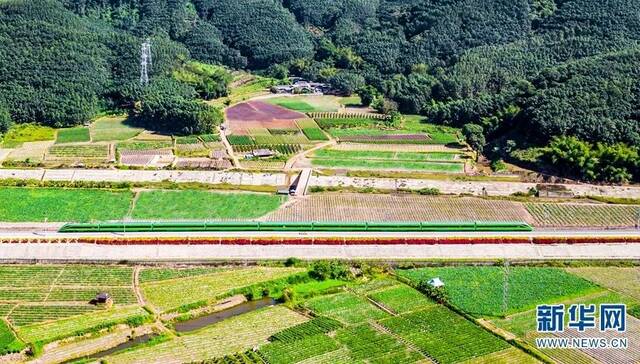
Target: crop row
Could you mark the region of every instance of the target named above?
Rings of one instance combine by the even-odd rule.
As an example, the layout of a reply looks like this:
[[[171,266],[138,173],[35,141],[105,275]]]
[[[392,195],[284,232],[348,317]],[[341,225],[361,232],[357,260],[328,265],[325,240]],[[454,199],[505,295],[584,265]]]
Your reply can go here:
[[[234,150],[240,152],[250,152],[257,149],[265,149],[274,150],[282,154],[287,155],[294,154],[302,150],[301,144],[263,144],[261,145],[238,145],[234,146]]]
[[[87,304],[85,305],[72,305],[68,306],[54,305],[20,305],[12,311],[8,318],[14,326],[23,326],[46,321],[57,320],[68,317],[96,311],[97,310],[96,306]]]
[[[388,333],[378,330],[367,324],[363,324],[355,327],[350,327],[340,330],[336,334],[336,340],[349,349],[350,355],[354,360],[365,360],[365,362],[404,363],[425,362],[425,357],[419,353],[409,348],[402,342]]]
[[[372,293],[369,297],[383,306],[397,313],[401,314],[425,308],[434,304],[435,303],[421,293],[410,287],[405,285],[400,285]]]
[[[269,340],[274,341],[291,342],[300,340],[308,336],[327,333],[338,329],[344,326],[339,321],[326,317],[318,317],[304,323],[288,328],[273,335]]]
[[[291,342],[274,341],[259,348],[260,352],[267,362],[271,363],[286,364],[290,364],[297,363],[316,356],[339,349],[339,344],[333,339],[321,333],[316,335],[306,336],[299,340]]]
[[[352,293],[345,292],[331,295],[314,298],[306,302],[306,306],[318,314],[327,316],[336,319],[345,324],[357,324],[365,322],[372,319],[375,320],[388,316],[388,314],[374,306],[365,299]]]
[[[425,310],[386,319],[380,322],[389,330],[410,342],[427,355],[444,364],[458,362],[470,359],[508,348],[508,344],[494,336],[490,333],[445,308],[440,306],[434,306]]]
[[[69,157],[96,158],[107,158],[109,151],[109,145],[53,145],[49,150],[49,154],[56,157],[60,157],[64,158]]]

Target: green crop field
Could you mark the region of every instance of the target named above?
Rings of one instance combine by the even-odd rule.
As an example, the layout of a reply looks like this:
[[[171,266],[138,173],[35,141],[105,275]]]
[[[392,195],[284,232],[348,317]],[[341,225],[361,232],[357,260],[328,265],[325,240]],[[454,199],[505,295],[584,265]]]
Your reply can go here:
[[[551,268],[511,267],[507,271],[500,267],[444,267],[442,268],[426,268],[398,271],[399,275],[410,279],[416,283],[438,277],[445,283],[444,289],[451,303],[461,309],[473,315],[504,316],[512,313],[529,309],[538,304],[581,296],[601,289],[588,281],[568,273],[561,269]],[[506,303],[504,293],[505,286],[508,293]]]
[[[25,142],[30,142],[54,140],[55,138],[55,129],[34,124],[14,124],[2,137],[2,142],[1,146],[4,148],[18,148]]]
[[[141,133],[143,129],[129,125],[125,116],[113,116],[111,117],[103,117],[94,121],[90,127],[91,131],[91,140],[95,142],[104,141],[117,141],[126,140],[134,137]]]
[[[17,338],[11,329],[6,322],[0,319],[0,356],[6,353],[20,351],[25,345]]]
[[[90,133],[88,128],[84,127],[77,127],[71,128],[60,129],[57,131],[56,144],[70,143],[77,142],[86,142],[90,141]]]
[[[222,268],[197,267],[193,268],[154,268],[151,267],[141,270],[139,277],[141,283],[153,282],[178,278],[182,278],[215,273],[224,269]]]
[[[298,268],[282,268],[252,267],[254,268],[235,269],[227,270],[205,275],[147,283],[142,283],[142,290],[149,303],[161,311],[167,311],[179,308],[180,306],[202,302],[214,301],[223,297],[233,291],[254,285],[284,278],[305,271]]]
[[[117,143],[117,150],[130,150],[141,151],[148,150],[165,149],[169,149],[173,147],[172,141],[167,140],[145,141],[140,141],[135,140],[131,141],[128,141]]]
[[[149,314],[143,309],[137,306],[125,306],[121,307],[98,311],[92,311],[91,313],[63,318],[55,321],[49,321],[22,326],[17,329],[19,336],[28,342],[36,342],[34,341],[49,342],[61,338],[77,335],[97,327],[107,327],[133,320],[147,319]]]
[[[278,208],[286,199],[281,196],[250,193],[217,193],[205,191],[151,191],[141,193],[136,203],[132,216],[136,219],[146,220],[153,219],[187,219],[196,220],[217,219],[240,219],[260,217]]]
[[[404,161],[453,161],[460,154],[443,152],[427,152],[423,153],[401,152],[373,151],[353,151],[329,149],[321,149],[314,152],[313,153],[312,157],[316,158],[337,159],[372,159]]]
[[[440,306],[435,306],[424,310],[381,320],[381,324],[397,335],[411,343],[441,363],[455,363],[506,349],[509,345],[495,336],[445,308]]]
[[[0,206],[0,216],[3,221],[18,222],[22,221],[35,222],[49,221],[54,222],[84,222],[120,219],[125,216],[129,208],[132,195],[129,191],[120,192],[103,190],[83,189],[35,188],[0,188],[0,201],[4,201]]]
[[[364,322],[371,319],[377,320],[388,316],[388,314],[369,303],[366,299],[351,293],[345,292],[310,299],[305,305],[310,309],[318,313],[335,319],[346,324],[356,324]]]
[[[369,297],[386,308],[396,313],[401,314],[425,308],[434,304],[434,302],[421,293],[410,287],[405,285],[396,285],[370,294]]]
[[[281,97],[269,98],[265,100],[266,102],[289,109],[301,112],[335,112],[340,108],[340,104],[335,96],[287,96]]]
[[[288,364],[297,363],[306,359],[339,349],[338,343],[333,339],[321,333],[317,335],[309,335],[292,342],[288,342],[276,341],[260,347],[260,351],[269,363]]]
[[[88,145],[54,145],[49,150],[49,154],[54,157],[63,158],[68,158],[107,159],[109,152],[109,146],[102,144],[90,144]]]
[[[349,350],[351,358],[355,360],[365,360],[365,362],[378,363],[409,363],[424,362],[424,356],[418,352],[406,346],[403,342],[389,334],[376,329],[367,323],[362,325],[341,329],[336,332],[336,340],[343,345]]]
[[[0,187],[0,198],[4,203],[0,205],[0,217],[2,221],[19,222],[80,222],[120,220],[127,216],[134,197],[132,191],[124,190],[74,189],[54,188],[24,188]],[[260,217],[276,209],[285,201],[287,197],[266,194],[248,193],[218,193],[206,191],[190,190],[192,191],[147,191],[141,192],[132,213],[132,217],[145,220],[154,219],[170,220],[179,219],[193,220],[220,219],[247,219]]]
[[[311,160],[314,166],[328,168],[371,169],[396,170],[411,170],[427,172],[464,173],[464,164],[460,163],[430,162],[418,162],[404,161],[384,160],[362,159],[329,159],[315,158]]]

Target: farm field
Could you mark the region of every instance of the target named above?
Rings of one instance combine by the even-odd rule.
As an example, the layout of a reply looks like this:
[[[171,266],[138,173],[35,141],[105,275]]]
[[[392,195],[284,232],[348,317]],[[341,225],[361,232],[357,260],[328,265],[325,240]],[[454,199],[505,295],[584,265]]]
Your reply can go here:
[[[185,278],[171,279],[163,281],[151,282],[142,284],[142,291],[151,305],[160,311],[166,311],[173,310],[185,305],[218,300],[224,295],[233,290],[239,290],[254,285],[285,278],[304,271],[297,268],[279,268],[256,267],[250,268],[220,271],[211,274],[201,275]]]
[[[132,213],[133,219],[146,220],[155,219],[170,220],[193,219],[197,220],[218,219],[237,219],[258,218],[276,209],[285,201],[287,197],[266,194],[244,193],[218,193],[206,191],[150,191],[140,193]]]
[[[588,281],[557,268],[509,267],[507,271],[501,267],[445,267],[443,268],[425,268],[399,271],[398,274],[411,280],[416,283],[434,278],[440,278],[445,284],[445,291],[451,304],[475,316],[503,316],[533,308],[538,304],[545,303],[582,296],[602,290]],[[508,293],[506,303],[504,293],[505,285]]]
[[[3,222],[83,222],[121,220],[128,216],[138,219],[179,220],[224,219],[250,219],[257,218],[275,210],[285,201],[286,197],[267,194],[247,193],[220,193],[196,190],[190,191],[176,191],[146,190],[140,192],[132,209],[135,194],[129,190],[78,189],[51,188],[0,187],[0,199],[5,202],[0,207],[0,216]],[[59,201],[66,201],[62,205]]]
[[[582,351],[574,349],[542,349],[541,351],[557,363],[567,364],[580,363],[623,363],[636,362],[640,359],[638,355],[640,348],[638,341],[629,338],[629,350],[610,350]],[[503,318],[492,320],[494,324],[500,328],[512,333],[530,344],[535,346],[535,338],[544,336],[536,331],[536,310],[532,309]],[[566,306],[573,304],[598,304],[615,302],[627,304],[630,308],[638,303],[630,298],[611,291],[601,291],[592,294],[568,300],[550,301],[548,303],[562,303]],[[638,320],[628,315],[626,319],[628,324],[626,336],[635,337],[640,331],[638,325]],[[590,329],[580,334],[576,329],[552,336],[561,337],[576,337],[593,336],[594,332]],[[598,333],[599,336],[614,337],[617,333]]]
[[[309,195],[265,216],[262,220],[271,221],[421,221],[521,221],[530,222],[531,218],[522,205],[514,202],[495,200],[487,200],[470,197],[447,197],[407,195],[366,194],[344,193],[322,193]]]
[[[146,312],[139,307],[134,306],[137,302],[132,285],[133,269],[128,267],[110,266],[73,266],[55,265],[35,266],[23,265],[15,266],[3,264],[0,268],[0,318],[11,324],[21,339],[28,343],[37,341],[46,342],[73,335],[78,332],[89,330],[97,326],[105,327],[118,323],[122,323],[135,317],[146,316]],[[113,298],[115,306],[110,309],[89,304],[98,292],[108,292]]]
[[[2,148],[18,148],[26,142],[36,142],[54,140],[55,138],[55,129],[49,127],[41,126],[34,124],[15,124],[2,136]]]
[[[568,272],[582,277],[609,289],[613,290],[640,301],[640,269],[633,267],[582,267],[580,268],[567,268]]]
[[[632,227],[637,224],[640,213],[640,206],[628,205],[592,204],[563,203],[559,204],[542,203],[526,203],[525,206],[534,219],[536,225],[546,227],[563,226],[595,228],[600,227]]]
[[[241,71],[236,71],[232,73],[233,79],[228,87],[230,95],[209,101],[212,105],[222,107],[229,105],[233,105],[240,102],[251,99],[257,96],[269,94],[269,88],[277,83],[277,80],[267,77],[260,76]]]
[[[328,168],[335,168],[387,170],[413,170],[425,172],[464,173],[464,164],[460,163],[447,163],[429,162],[407,161],[364,159],[335,159],[313,158],[312,163],[314,166]]]
[[[16,188],[2,187],[0,191],[0,198],[3,202],[0,206],[0,215],[3,221],[16,222],[42,222],[46,221],[55,222],[68,222],[72,221],[83,222],[120,219],[127,214],[132,196],[130,191],[116,191],[85,189],[35,188]]]
[[[251,266],[247,267],[199,266],[0,265],[0,291],[32,291],[31,301],[24,301],[30,295],[0,296],[0,346],[19,349],[36,341],[46,343],[64,338],[75,337],[61,346],[56,342],[42,347],[43,358],[54,357],[59,361],[72,359],[83,345],[100,350],[112,339],[114,346],[121,342],[120,335],[133,328],[158,336],[149,342],[109,354],[104,360],[110,363],[269,363],[273,364],[314,363],[330,364],[341,363],[426,363],[430,362],[476,364],[498,363],[509,364],[532,364],[538,361],[471,320],[465,318],[388,274],[360,272],[356,278],[318,280],[311,278],[317,266],[302,264],[298,267]],[[522,303],[505,317],[491,319],[493,324],[531,343],[535,337],[535,312],[530,303],[539,298],[546,302],[583,303],[623,302],[632,307],[637,304],[633,298],[599,288],[558,268],[514,267],[521,270],[510,288],[509,299]],[[278,300],[275,305],[237,313],[193,331],[181,331],[175,323],[174,309],[181,308],[177,313],[188,313],[183,318],[188,319],[226,298],[243,293],[255,300],[267,294]],[[446,288],[467,289],[467,301],[493,299],[476,293],[489,285],[500,286],[499,279],[491,270],[502,267],[452,266],[411,270],[394,269],[396,273],[435,271],[443,279]],[[619,363],[633,362],[640,351],[630,353],[561,351],[544,351],[559,363],[589,362],[590,357],[606,363],[608,355]],[[87,296],[76,296],[81,289],[99,288],[114,294],[115,307],[81,311]],[[162,313],[165,320],[152,323],[152,315],[140,306],[132,293],[129,301],[117,288],[133,291],[138,288],[149,309]],[[640,321],[628,316],[630,336],[640,332]],[[561,294],[537,283],[535,279],[565,287]],[[112,330],[97,332],[98,327],[118,326]],[[32,315],[22,317],[19,310],[30,309]],[[459,296],[451,295],[450,299],[455,305]],[[139,287],[133,278],[134,273],[139,276]],[[580,285],[588,286],[577,294]],[[576,295],[566,294],[571,287]],[[449,279],[456,274],[460,281]],[[63,301],[54,301],[56,294]],[[9,323],[3,331],[2,322]],[[61,296],[53,292],[68,292]]]
[[[72,143],[79,142],[90,142],[90,133],[88,128],[84,127],[77,127],[73,128],[58,129],[56,139],[56,144]]]
[[[441,363],[455,363],[507,349],[510,345],[488,332],[441,306],[434,306],[423,310],[381,320],[381,324],[393,333],[410,342],[416,347]]]
[[[285,96],[281,97],[277,97],[265,99],[266,102],[272,104],[280,106],[289,109],[301,112],[336,112],[341,106],[341,99],[334,96]]]
[[[91,134],[91,140],[95,142],[106,141],[120,141],[130,139],[141,133],[143,129],[131,126],[127,124],[126,116],[109,116],[100,118],[93,122],[90,128]]]
[[[156,345],[113,355],[105,358],[109,362],[126,364],[131,363],[159,363],[168,364],[189,362],[224,356],[246,351],[261,344],[266,343],[268,338],[279,331],[308,320],[307,318],[282,306],[274,306],[258,310],[222,321],[200,330],[195,331]]]
[[[357,159],[380,160],[411,161],[453,161],[459,158],[461,156],[455,153],[437,152],[418,153],[404,152],[370,151],[352,151],[338,150],[331,148],[329,149],[321,149],[313,152],[312,157],[316,158],[331,159]]]

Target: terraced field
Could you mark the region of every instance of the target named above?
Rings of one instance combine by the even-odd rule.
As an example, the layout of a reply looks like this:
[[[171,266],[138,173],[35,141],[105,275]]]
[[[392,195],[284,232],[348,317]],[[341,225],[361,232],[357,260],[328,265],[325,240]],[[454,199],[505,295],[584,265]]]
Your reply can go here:
[[[488,200],[469,197],[441,197],[410,195],[390,195],[356,194],[341,193],[337,194],[329,193],[325,194],[313,194],[286,206],[264,217],[268,221],[503,221],[507,220],[531,222],[531,218],[524,207],[520,204],[508,201]]]
[[[27,342],[41,341],[46,342],[78,333],[98,326],[107,327],[111,324],[120,323],[135,317],[146,317],[147,313],[139,307],[131,305],[137,303],[132,284],[133,280],[133,269],[128,267],[90,266],[31,266],[25,265],[15,266],[5,265],[0,267],[0,317],[12,325],[17,331],[20,338]],[[89,303],[99,292],[108,292],[113,298],[116,307],[110,309]]]

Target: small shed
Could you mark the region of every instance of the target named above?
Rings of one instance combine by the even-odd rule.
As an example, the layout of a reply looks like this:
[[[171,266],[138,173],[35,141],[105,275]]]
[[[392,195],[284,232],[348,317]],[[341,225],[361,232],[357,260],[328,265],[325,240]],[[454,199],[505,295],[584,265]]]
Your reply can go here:
[[[439,288],[444,286],[444,283],[440,278],[436,277],[428,281],[428,284],[433,287],[435,288]]]
[[[256,149],[258,150],[253,150],[251,154],[255,157],[260,158],[266,158],[275,156],[275,153],[272,151],[268,149]]]
[[[105,305],[109,307],[113,305],[113,300],[111,295],[107,292],[100,292],[98,293],[97,293],[93,301],[96,304],[100,304]]]

